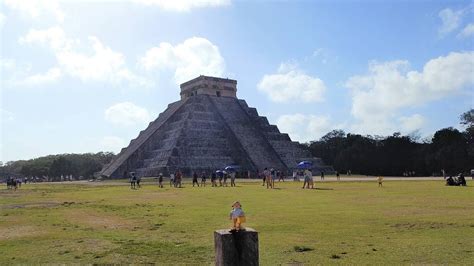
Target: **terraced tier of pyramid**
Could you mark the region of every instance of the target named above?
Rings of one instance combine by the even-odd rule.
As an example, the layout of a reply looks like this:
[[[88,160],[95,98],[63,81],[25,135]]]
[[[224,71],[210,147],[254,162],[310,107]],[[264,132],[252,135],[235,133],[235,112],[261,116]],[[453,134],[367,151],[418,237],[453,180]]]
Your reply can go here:
[[[239,165],[241,170],[251,172],[262,171],[265,167],[288,171],[295,168],[298,162],[305,160],[313,161],[314,166],[318,169],[329,168],[318,158],[312,158],[309,152],[302,148],[298,142],[292,142],[288,134],[280,133],[276,125],[270,125],[266,117],[259,116],[257,110],[248,106],[246,102],[236,97],[236,85],[237,81],[212,77],[201,76],[181,85],[181,100],[170,104],[164,112],[134,139],[130,142],[129,146],[121,150],[112,162],[104,167],[101,172],[102,176],[114,178],[122,178],[125,172],[134,172],[139,176],[156,176],[160,173],[166,174],[179,169],[186,174],[196,171],[214,171],[229,165]]]

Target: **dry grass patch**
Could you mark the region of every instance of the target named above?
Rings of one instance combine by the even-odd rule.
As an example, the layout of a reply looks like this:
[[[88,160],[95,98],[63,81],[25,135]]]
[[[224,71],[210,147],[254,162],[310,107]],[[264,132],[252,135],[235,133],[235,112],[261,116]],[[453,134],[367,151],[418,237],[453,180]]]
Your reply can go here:
[[[134,229],[140,222],[130,220],[119,216],[101,213],[93,210],[84,210],[72,209],[65,212],[64,216],[70,223],[75,224],[83,225],[89,227],[97,229],[101,228],[108,229]]]
[[[12,225],[5,228],[0,228],[0,240],[10,240],[28,237],[38,236],[44,234],[45,232],[40,228],[36,226],[24,225]]]

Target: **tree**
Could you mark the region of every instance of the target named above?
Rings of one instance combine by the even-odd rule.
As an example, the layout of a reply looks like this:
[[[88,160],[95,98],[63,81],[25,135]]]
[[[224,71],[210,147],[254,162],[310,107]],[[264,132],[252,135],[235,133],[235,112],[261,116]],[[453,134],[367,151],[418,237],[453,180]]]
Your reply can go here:
[[[464,134],[463,134],[456,129],[450,127],[450,128],[441,129],[434,134],[432,141],[432,151],[434,162],[440,169],[444,169],[449,174],[456,174],[468,169],[468,155],[466,141]]]
[[[474,127],[474,109],[471,109],[465,112],[466,113],[461,114],[460,118],[461,122],[460,123],[468,128],[470,128]]]
[[[468,149],[468,153],[471,162],[474,161],[474,109],[469,109],[471,110],[467,111],[460,116],[461,124],[466,127],[466,129],[464,133],[467,143]],[[474,165],[471,165],[471,167],[474,167]]]
[[[92,177],[94,173],[100,171],[104,165],[110,162],[115,155],[112,153],[108,153],[100,152],[95,154],[91,153],[81,154],[72,154],[50,155],[30,160],[24,160],[20,161],[8,162],[2,167],[0,167],[0,178],[4,178],[12,175],[29,176],[35,176],[39,177],[48,176],[55,177],[55,180],[59,180],[60,175],[72,175],[76,178],[88,178]]]

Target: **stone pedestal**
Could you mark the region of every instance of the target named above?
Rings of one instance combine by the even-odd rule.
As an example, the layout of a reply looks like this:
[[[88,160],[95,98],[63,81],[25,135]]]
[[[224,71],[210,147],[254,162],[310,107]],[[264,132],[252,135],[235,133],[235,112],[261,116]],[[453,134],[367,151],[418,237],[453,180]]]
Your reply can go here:
[[[218,266],[241,265],[259,265],[258,236],[258,232],[251,228],[247,228],[243,231],[231,232],[227,229],[214,231],[215,253],[215,264]]]

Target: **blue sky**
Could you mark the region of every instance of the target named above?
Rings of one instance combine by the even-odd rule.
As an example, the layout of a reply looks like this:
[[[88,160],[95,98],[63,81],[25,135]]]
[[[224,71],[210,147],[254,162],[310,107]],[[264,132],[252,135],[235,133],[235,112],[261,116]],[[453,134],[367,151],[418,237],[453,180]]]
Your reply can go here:
[[[227,0],[173,1],[150,0],[110,1],[26,1],[0,0],[1,59],[1,132],[0,161],[36,158],[47,154],[107,151],[118,152],[170,103],[179,99],[179,84],[200,74],[228,77],[238,80],[238,97],[244,99],[294,140],[303,141],[315,140],[333,129],[342,129],[347,132],[376,135],[390,135],[397,131],[407,134],[415,132],[422,137],[429,137],[438,129],[450,126],[459,127],[459,115],[474,106],[474,3],[469,1],[234,1]]]

